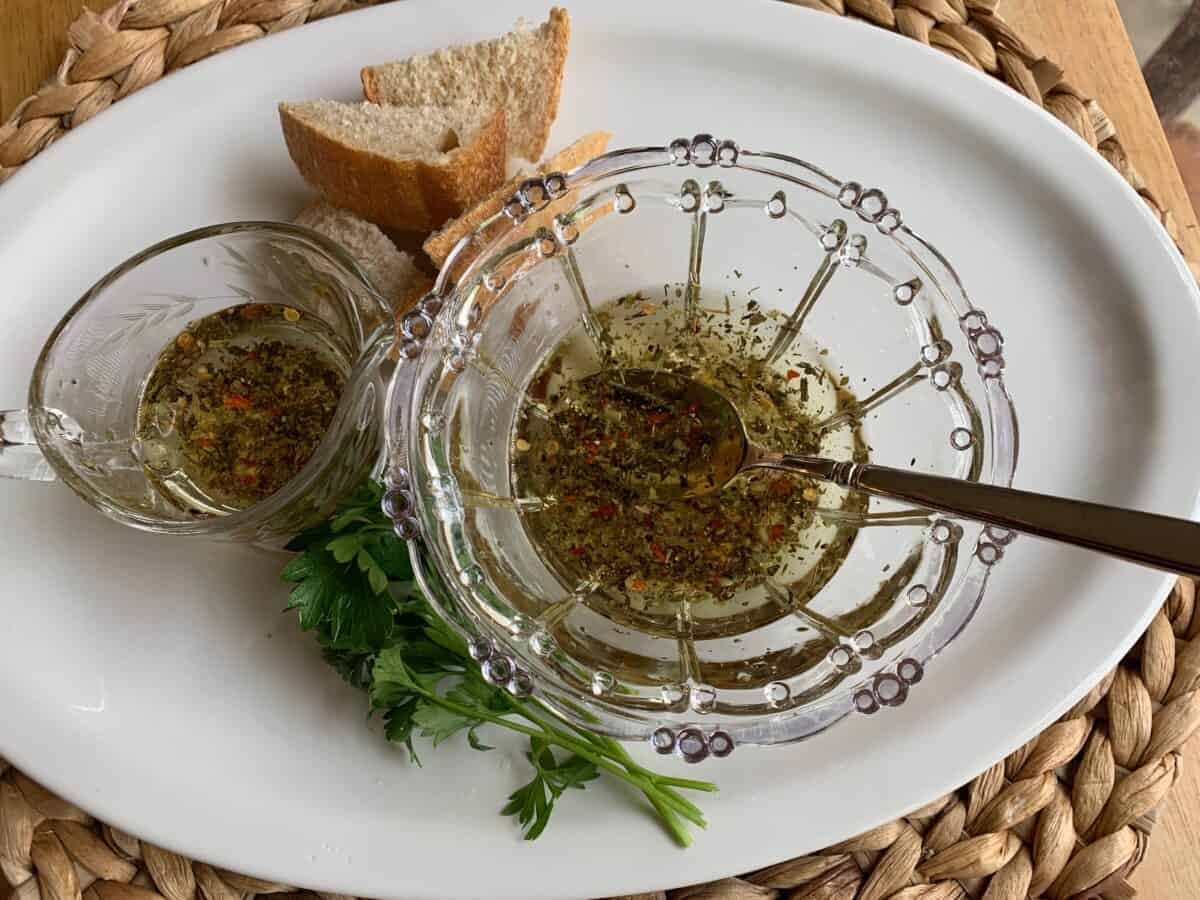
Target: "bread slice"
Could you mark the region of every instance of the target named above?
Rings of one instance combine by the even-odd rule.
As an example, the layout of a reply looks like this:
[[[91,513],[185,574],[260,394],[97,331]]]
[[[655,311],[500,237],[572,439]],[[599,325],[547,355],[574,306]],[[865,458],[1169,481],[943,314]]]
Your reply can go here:
[[[297,224],[311,228],[341,245],[360,266],[378,292],[388,301],[397,314],[407,312],[424,293],[431,289],[433,280],[418,268],[413,256],[398,249],[378,227],[346,210],[340,209],[323,200],[317,200],[305,208],[293,221]]]
[[[280,117],[287,148],[301,175],[330,202],[374,223],[404,230],[430,231],[463,211],[503,183],[505,172],[505,119],[503,110],[436,106],[397,107],[316,100],[280,106]]]
[[[505,202],[514,195],[523,180],[530,177],[530,173],[522,173],[509,181],[462,215],[452,220],[425,241],[423,249],[437,267],[441,268],[447,256],[461,238],[480,227],[487,219],[500,212]],[[539,169],[542,173],[567,172],[604,152],[611,138],[611,133],[604,131],[594,131],[582,137],[545,162]],[[534,227],[539,227],[560,210],[563,204],[561,200],[534,216]]]
[[[498,38],[473,44],[441,49],[429,55],[364,68],[360,71],[365,97],[372,102],[408,106],[431,104],[444,106],[465,105],[481,112],[503,107],[507,114],[507,147],[510,154],[532,162],[541,158],[559,105],[563,72],[568,51],[570,24],[566,9],[552,8],[548,20],[534,28],[520,21],[513,31]]]

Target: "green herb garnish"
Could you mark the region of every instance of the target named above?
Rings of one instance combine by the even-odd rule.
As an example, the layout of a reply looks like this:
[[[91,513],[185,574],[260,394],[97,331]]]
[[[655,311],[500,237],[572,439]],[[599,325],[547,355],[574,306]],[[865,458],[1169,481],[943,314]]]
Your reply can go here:
[[[372,712],[384,717],[387,739],[406,747],[413,761],[420,765],[414,738],[428,739],[434,747],[463,733],[472,749],[490,751],[479,732],[485,726],[504,728],[529,738],[528,760],[534,771],[530,781],[510,796],[501,814],[515,817],[527,840],[536,839],[546,828],[556,802],[569,791],[581,790],[603,773],[621,780],[645,796],[674,840],[684,847],[692,843],[688,824],[705,827],[704,815],[679,790],[716,791],[712,783],[659,775],[635,763],[619,742],[562,721],[536,699],[519,699],[484,681],[461,636],[441,619],[415,589],[407,548],[393,533],[379,506],[383,487],[370,481],[329,521],[297,537],[287,547],[300,554],[283,569],[282,580],[294,584],[289,608],[298,610],[302,628],[315,632],[327,662],[349,683],[368,692]]]

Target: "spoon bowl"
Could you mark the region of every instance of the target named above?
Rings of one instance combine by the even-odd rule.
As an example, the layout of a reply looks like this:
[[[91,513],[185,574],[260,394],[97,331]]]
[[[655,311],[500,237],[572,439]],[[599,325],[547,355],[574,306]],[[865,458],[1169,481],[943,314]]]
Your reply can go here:
[[[759,454],[759,448],[751,442],[738,410],[724,394],[694,378],[663,370],[627,368],[602,370],[587,378],[602,383],[611,397],[650,416],[661,414],[667,421],[657,425],[658,419],[643,417],[646,432],[680,422],[698,426],[705,439],[686,446],[668,467],[656,471],[626,470],[621,472],[622,480],[644,492],[648,501],[659,503],[700,496],[720,490],[746,468],[749,454]]]

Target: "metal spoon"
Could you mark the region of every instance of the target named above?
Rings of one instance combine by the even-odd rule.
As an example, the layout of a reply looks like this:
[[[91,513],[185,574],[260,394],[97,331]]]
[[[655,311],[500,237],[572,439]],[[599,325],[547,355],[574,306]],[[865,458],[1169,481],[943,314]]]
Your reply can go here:
[[[656,500],[675,499],[717,491],[742,472],[760,467],[801,473],[859,490],[1009,529],[1105,553],[1134,563],[1200,577],[1200,523],[1158,515],[875,465],[772,452],[752,442],[737,408],[718,391],[686,376],[657,370],[627,369],[599,374],[612,389],[644,404],[686,409],[714,439],[707,455],[697,457],[692,470],[654,482]]]

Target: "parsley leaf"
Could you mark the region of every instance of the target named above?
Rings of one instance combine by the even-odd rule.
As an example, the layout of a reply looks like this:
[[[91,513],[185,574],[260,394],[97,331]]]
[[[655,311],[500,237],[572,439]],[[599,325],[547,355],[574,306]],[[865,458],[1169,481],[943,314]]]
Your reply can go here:
[[[470,731],[478,727],[483,722],[438,705],[426,704],[418,709],[413,718],[415,725],[419,727],[421,736],[432,740],[434,747],[461,731]]]
[[[507,805],[502,810],[503,815],[516,816],[527,840],[535,840],[548,824],[555,803],[567,789],[583,789],[587,782],[599,778],[599,770],[594,762],[574,753],[560,762],[545,740],[536,738],[531,740],[531,748],[526,757],[535,769],[535,774],[531,781],[510,795]]]
[[[394,623],[392,599],[386,594],[377,594],[371,587],[366,577],[349,566],[341,565],[319,556],[313,564],[313,574],[303,580],[292,591],[289,607],[299,609],[302,628],[316,631],[323,645],[341,650],[357,650],[361,652],[377,652],[389,644]]]
[[[375,660],[375,654],[349,650],[338,650],[331,647],[325,647],[322,652],[323,658],[343,679],[353,687],[362,690],[366,690],[370,687]]]
[[[477,728],[470,728],[467,733],[468,744],[472,749],[483,752],[492,751],[494,747],[484,744],[478,736]]]

